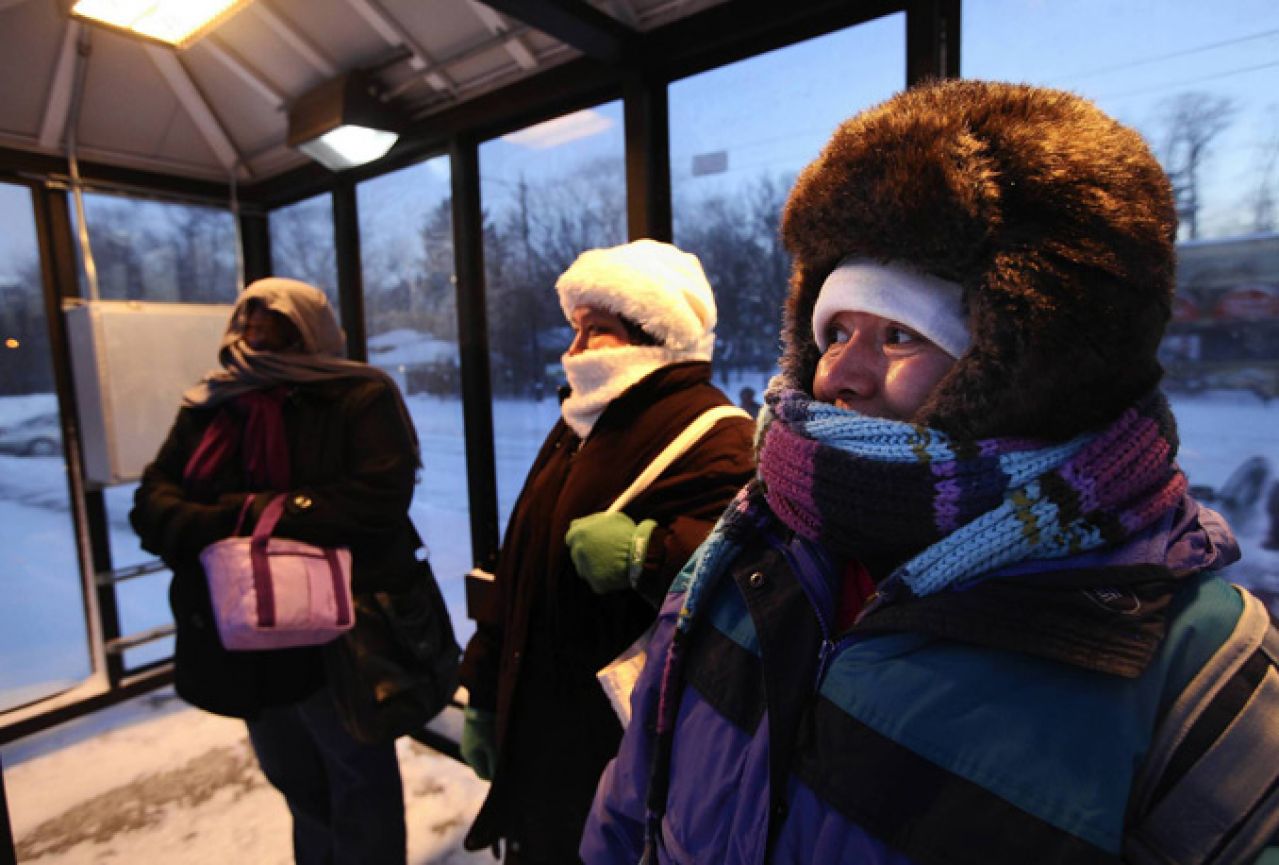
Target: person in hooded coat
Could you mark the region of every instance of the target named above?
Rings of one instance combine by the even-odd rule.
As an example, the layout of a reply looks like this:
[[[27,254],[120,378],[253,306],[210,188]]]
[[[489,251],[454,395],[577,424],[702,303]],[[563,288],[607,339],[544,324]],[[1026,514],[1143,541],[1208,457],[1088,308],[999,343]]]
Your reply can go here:
[[[1001,863],[1252,863],[1279,828],[1278,638],[1260,602],[1222,578],[1239,551],[1225,520],[1193,499],[1176,461],[1177,435],[1156,356],[1174,292],[1176,215],[1169,181],[1141,138],[1074,94],[1019,85],[959,80],[915,87],[847,121],[799,177],[784,210],[782,232],[794,264],[783,326],[782,372],[769,385],[760,421],[757,477],[732,504],[664,601],[620,752],[602,777],[579,853],[586,863],[844,863],[848,865],[997,865]],[[1213,694],[1210,709],[1163,747],[1155,732],[1190,692]],[[1144,766],[1160,752],[1171,755],[1166,774]]]
[[[611,504],[666,446],[707,410],[732,403],[710,380],[716,310],[714,297],[697,258],[665,243],[642,239],[625,245],[583,252],[556,283],[560,305],[576,336],[562,361],[571,390],[528,475],[509,522],[497,564],[491,610],[481,617],[463,658],[462,680],[470,694],[461,752],[482,778],[492,778],[491,789],[465,841],[467,849],[483,849],[505,840],[505,862],[573,862],[598,775],[615,752],[623,729],[595,675],[648,628],[673,577],[707,533],[731,497],[750,478],[752,423],[743,416],[722,419],[619,513],[606,513]]]
[[[346,340],[322,291],[297,280],[269,278],[253,282],[238,298],[219,351],[220,366],[186,392],[174,426],[138,486],[129,518],[145,549],[160,556],[173,572],[169,595],[176,628],[176,690],[184,700],[207,711],[246,720],[253,747],[265,776],[284,796],[292,813],[295,860],[301,865],[404,863],[406,854],[401,780],[393,742],[364,745],[344,729],[327,686],[321,646],[255,651],[227,651],[220,642],[199,553],[207,545],[235,534],[249,496],[253,496],[239,533],[248,534],[272,497],[285,495],[284,511],[273,534],[322,546],[347,546],[351,549],[353,592],[402,591],[414,580],[429,578],[416,558],[421,542],[408,517],[419,459],[416,433],[395,383],[375,367],[341,358]]]

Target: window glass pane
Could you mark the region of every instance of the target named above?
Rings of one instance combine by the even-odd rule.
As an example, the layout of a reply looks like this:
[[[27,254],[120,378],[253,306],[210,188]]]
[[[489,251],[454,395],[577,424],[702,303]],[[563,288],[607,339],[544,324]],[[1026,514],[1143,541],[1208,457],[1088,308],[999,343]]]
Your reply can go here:
[[[714,363],[717,380],[729,395],[741,397],[744,388],[751,388],[759,400],[778,356],[781,307],[787,290],[790,264],[779,238],[780,212],[798,171],[815,158],[840,121],[900,90],[905,84],[905,15],[895,14],[671,83],[669,92],[671,169],[675,243],[699,256],[717,296],[718,320]]]
[[[369,362],[389,372],[404,393],[419,436],[423,461],[411,509],[412,518],[428,549],[431,563],[447,601],[460,641],[468,638],[475,624],[466,615],[464,574],[472,567],[465,448],[460,378],[451,213],[450,165],[447,157],[441,157],[361,183],[357,188],[366,329]]]
[[[1167,374],[1164,385],[1178,418],[1181,438],[1180,462],[1203,499],[1226,514],[1240,538],[1243,558],[1230,577],[1254,587],[1279,611],[1279,551],[1279,490],[1275,483],[1279,463],[1279,261],[1279,62],[1279,5],[1269,0],[1233,0],[1210,4],[1176,0],[1117,3],[1093,0],[1053,5],[1032,0],[972,0],[964,5],[962,59],[964,76],[1021,81],[1072,90],[1090,98],[1111,115],[1142,132],[1172,179],[1180,214],[1175,310],[1161,352]]]
[[[168,301],[194,303],[233,303],[237,290],[237,264],[235,223],[230,211],[215,208],[136,199],[97,193],[84,193],[83,198],[91,250],[98,277],[100,299],[108,300]]]
[[[555,280],[585,249],[620,244],[627,240],[622,104],[614,102],[553,119],[480,145],[481,196],[486,217],[484,245],[499,512],[503,530],[538,448],[560,414],[556,392],[564,377],[558,361],[571,342],[571,331],[560,310],[554,287]]]
[[[326,293],[336,315],[340,316],[337,288],[337,272],[331,195],[326,193],[270,212],[268,219],[271,244],[272,272],[278,276],[298,279],[320,288]]]
[[[168,602],[168,588],[172,573],[164,569],[120,582],[116,586],[117,609],[121,634],[127,636],[172,623],[172,615]],[[117,571],[157,561],[156,556],[144,551],[128,520],[138,482],[105,488],[103,492],[113,569]],[[171,656],[173,647],[171,637],[127,651],[124,656],[127,668]]]
[[[90,668],[80,572],[68,491],[30,192],[24,187],[0,184],[0,277],[0,594],[5,600],[0,606],[0,711],[64,689],[89,674]]]

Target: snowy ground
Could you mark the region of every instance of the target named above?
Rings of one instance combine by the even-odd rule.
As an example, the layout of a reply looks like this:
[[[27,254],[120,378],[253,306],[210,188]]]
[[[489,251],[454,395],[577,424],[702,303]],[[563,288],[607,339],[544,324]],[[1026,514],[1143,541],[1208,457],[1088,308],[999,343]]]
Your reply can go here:
[[[0,749],[6,789],[19,861],[55,865],[148,863],[183,865],[220,865],[227,862],[272,865],[292,864],[289,815],[283,799],[260,774],[242,723],[195,710],[178,701],[170,691],[161,691]],[[494,862],[490,853],[466,854],[460,843],[488,788],[465,766],[406,738],[397,746],[404,782],[410,865],[456,865]]]

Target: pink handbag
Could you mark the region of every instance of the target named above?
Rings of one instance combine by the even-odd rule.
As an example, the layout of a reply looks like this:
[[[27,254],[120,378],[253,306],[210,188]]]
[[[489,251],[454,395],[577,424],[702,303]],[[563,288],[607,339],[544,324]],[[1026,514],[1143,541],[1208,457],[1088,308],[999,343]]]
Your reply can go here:
[[[272,649],[324,644],[334,639],[353,626],[353,605],[351,589],[351,554],[347,547],[322,547],[270,536],[283,512],[284,496],[276,496],[265,508],[251,537],[235,536],[210,544],[199,555],[206,574],[217,628],[224,648],[235,651]],[[237,536],[253,499],[251,495],[242,509],[236,528]]]

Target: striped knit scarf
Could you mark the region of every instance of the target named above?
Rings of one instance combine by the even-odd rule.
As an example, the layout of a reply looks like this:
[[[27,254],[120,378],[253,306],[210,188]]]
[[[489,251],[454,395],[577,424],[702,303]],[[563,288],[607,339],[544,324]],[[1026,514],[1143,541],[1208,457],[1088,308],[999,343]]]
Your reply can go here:
[[[764,433],[758,471],[769,506],[785,526],[847,558],[867,557],[901,563],[891,575],[919,597],[971,582],[992,571],[1027,559],[1054,559],[1116,544],[1150,525],[1182,499],[1187,482],[1175,462],[1177,446],[1175,423],[1165,398],[1156,391],[1126,411],[1107,428],[1056,445],[1009,437],[961,444],[938,431],[901,422],[873,418],[816,401],[801,391],[780,389],[766,397],[772,418]]]
[[[960,443],[933,429],[869,417],[817,401],[799,390],[771,387],[759,422],[762,433],[758,479],[740,492],[673,588],[686,590],[673,639],[663,660],[656,724],[657,735],[647,802],[645,861],[653,861],[665,806],[673,732],[682,690],[685,649],[698,616],[746,543],[778,519],[799,535],[846,557],[892,556],[901,563],[878,587],[881,598],[906,592],[921,596],[977,582],[1002,567],[1032,559],[1053,559],[1120,543],[1156,521],[1181,501],[1188,483],[1176,463],[1176,425],[1164,395],[1156,391],[1132,407],[1107,428],[1057,445],[1011,438]]]

